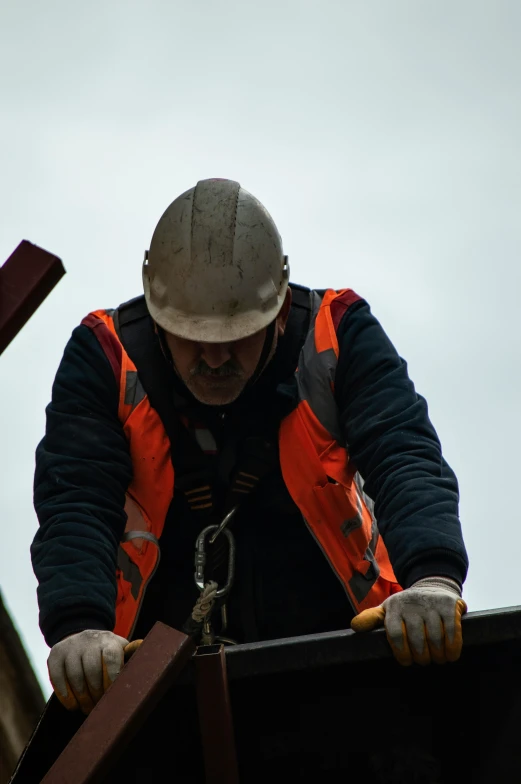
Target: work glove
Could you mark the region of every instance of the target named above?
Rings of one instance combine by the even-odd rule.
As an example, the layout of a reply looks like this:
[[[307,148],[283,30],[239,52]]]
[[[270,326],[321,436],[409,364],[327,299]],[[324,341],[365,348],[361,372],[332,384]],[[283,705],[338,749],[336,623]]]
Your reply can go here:
[[[47,662],[51,683],[60,702],[69,710],[80,710],[85,714],[89,713],[120,672],[124,662],[125,648],[129,654],[141,640],[129,645],[128,640],[109,631],[86,630],[64,638],[52,647]]]
[[[462,637],[461,618],[468,608],[462,598],[459,585],[451,579],[443,577],[430,577],[418,581],[409,588],[390,596],[381,605],[363,611],[352,620],[351,627],[356,632],[370,631],[384,625],[389,643],[396,659],[401,664],[407,666],[414,662],[424,665],[434,662],[439,664],[459,659],[462,647]]]

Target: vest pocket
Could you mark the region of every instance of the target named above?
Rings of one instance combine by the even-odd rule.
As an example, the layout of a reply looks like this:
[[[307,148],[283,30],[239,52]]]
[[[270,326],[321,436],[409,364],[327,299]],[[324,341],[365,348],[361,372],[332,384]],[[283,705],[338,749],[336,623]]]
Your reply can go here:
[[[395,589],[388,587],[397,583],[384,542],[380,536],[373,542],[372,530],[373,524],[371,515],[354,487],[344,488],[341,484],[328,481],[323,485],[316,485],[313,489],[313,497],[315,502],[316,520],[321,524],[313,531],[321,544],[334,570],[347,582],[349,590],[359,604],[364,601],[375,584],[382,586],[377,603],[384,600]],[[368,550],[374,548],[372,556]]]
[[[348,556],[354,569],[360,564],[363,572],[367,567],[364,561],[364,554],[370,542],[371,534],[364,519],[362,506],[352,500],[357,498],[355,490],[350,491],[341,484],[329,480],[323,485],[316,485],[313,490],[317,514],[317,522],[326,526],[328,531],[323,533],[335,542],[335,549],[341,548]]]

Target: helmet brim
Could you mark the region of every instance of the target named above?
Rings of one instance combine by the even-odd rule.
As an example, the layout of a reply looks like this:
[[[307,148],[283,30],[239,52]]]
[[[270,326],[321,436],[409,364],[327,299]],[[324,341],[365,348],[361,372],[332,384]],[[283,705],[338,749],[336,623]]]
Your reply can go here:
[[[196,342],[213,343],[226,343],[235,342],[251,336],[266,328],[270,323],[276,319],[283,305],[288,287],[286,283],[277,297],[275,304],[263,311],[254,310],[223,316],[203,316],[186,313],[168,307],[160,309],[156,309],[148,305],[150,314],[156,323],[167,332],[178,337]]]

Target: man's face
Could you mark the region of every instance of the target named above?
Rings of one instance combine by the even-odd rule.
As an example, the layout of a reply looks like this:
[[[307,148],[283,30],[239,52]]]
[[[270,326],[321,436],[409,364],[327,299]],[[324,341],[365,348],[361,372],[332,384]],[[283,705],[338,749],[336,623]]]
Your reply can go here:
[[[196,399],[203,404],[220,406],[232,403],[241,393],[249,380],[255,372],[261,356],[266,336],[266,328],[251,336],[231,343],[204,343],[181,338],[165,332],[165,337],[178,375]],[[288,290],[286,301],[276,321],[276,327],[273,341],[267,362],[274,355],[279,335],[283,334],[291,303],[291,295]]]

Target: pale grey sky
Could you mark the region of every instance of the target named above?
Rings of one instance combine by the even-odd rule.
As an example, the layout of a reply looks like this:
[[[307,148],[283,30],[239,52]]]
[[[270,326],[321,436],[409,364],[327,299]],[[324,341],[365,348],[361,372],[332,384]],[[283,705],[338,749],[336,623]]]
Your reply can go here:
[[[7,257],[23,237],[62,257],[68,274],[0,359],[2,417],[0,586],[47,692],[46,648],[38,628],[34,580],[28,550],[37,525],[32,505],[33,452],[44,431],[44,411],[63,349],[72,329],[91,309],[115,305],[139,293],[141,261],[158,218],[171,200],[202,178],[217,176],[235,178],[264,202],[279,226],[295,281],[316,286],[350,286],[366,298],[408,365],[419,392],[425,395],[446,456],[460,478],[462,522],[471,561],[465,596],[471,609],[521,604],[521,583],[518,578],[521,538],[516,500],[521,436],[520,311],[521,251],[521,4],[516,0],[288,0],[99,1],[81,5],[60,0],[0,3],[0,175],[0,261]]]

